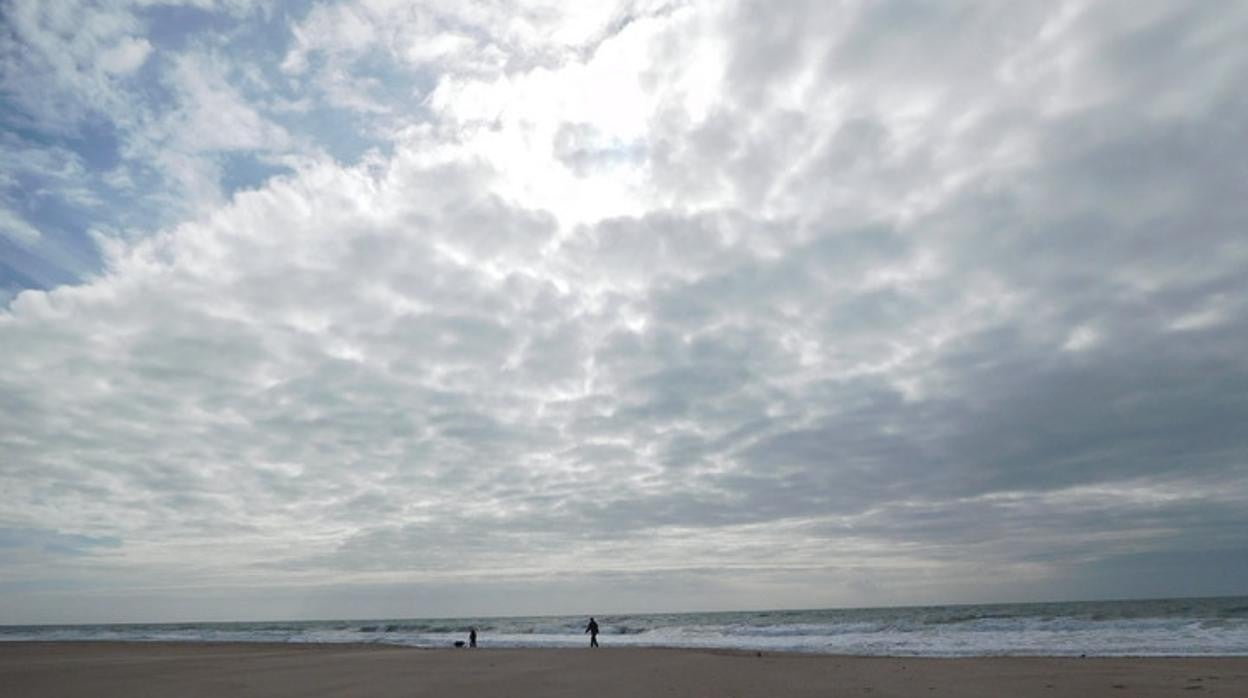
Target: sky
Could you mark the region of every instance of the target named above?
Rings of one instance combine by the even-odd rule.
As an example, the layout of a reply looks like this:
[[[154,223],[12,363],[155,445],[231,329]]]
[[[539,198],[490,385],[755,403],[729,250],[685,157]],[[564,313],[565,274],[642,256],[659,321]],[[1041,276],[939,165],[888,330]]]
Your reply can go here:
[[[1237,594],[1248,592],[1248,3],[1215,2],[591,1],[2,0],[0,21],[0,624],[685,611]]]

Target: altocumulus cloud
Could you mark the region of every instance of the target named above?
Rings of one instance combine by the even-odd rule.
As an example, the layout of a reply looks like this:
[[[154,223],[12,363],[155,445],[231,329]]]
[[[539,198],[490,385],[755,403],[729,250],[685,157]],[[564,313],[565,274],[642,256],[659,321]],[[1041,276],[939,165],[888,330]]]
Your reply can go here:
[[[68,285],[21,291],[0,314],[0,486],[0,613],[16,621],[642,610],[1231,593],[1248,584],[1248,307],[1247,106],[1239,89],[1248,78],[1248,10],[1221,3],[735,3],[714,9],[686,3],[498,9],[465,3],[446,9],[348,1],[285,16],[235,3],[220,12],[263,17],[285,51],[227,52],[207,37],[162,60],[179,100],[151,119],[122,123],[130,165],[166,173],[160,196],[195,198],[182,219],[142,234],[97,234],[102,269]],[[98,46],[97,107],[156,57],[139,21]],[[309,114],[345,114],[379,146],[346,159],[308,130]],[[284,169],[244,191],[219,191],[221,150],[282,163]],[[9,212],[13,238],[32,245],[39,230]],[[257,97],[267,80],[289,92]]]

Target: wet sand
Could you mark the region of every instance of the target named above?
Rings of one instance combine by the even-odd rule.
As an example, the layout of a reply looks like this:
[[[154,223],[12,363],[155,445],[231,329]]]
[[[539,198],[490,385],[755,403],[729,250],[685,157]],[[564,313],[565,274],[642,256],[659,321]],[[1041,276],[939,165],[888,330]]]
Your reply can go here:
[[[380,646],[236,644],[57,643],[0,643],[0,694],[16,697],[85,696],[128,698],[135,696],[354,696],[499,696],[528,697],[593,696],[604,698],[631,696],[681,697],[690,696],[872,696],[1044,697],[1069,696],[1248,696],[1248,658],[974,658],[962,659],[874,658],[663,649],[467,649],[426,650]]]

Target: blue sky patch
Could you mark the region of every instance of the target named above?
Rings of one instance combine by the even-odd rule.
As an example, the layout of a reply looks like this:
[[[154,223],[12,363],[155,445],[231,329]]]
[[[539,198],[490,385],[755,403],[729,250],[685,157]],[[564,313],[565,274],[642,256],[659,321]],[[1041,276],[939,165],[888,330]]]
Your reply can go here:
[[[291,173],[291,169],[283,165],[266,162],[249,152],[229,152],[221,154],[222,172],[221,183],[223,191],[229,196],[238,191],[258,188],[273,176]]]

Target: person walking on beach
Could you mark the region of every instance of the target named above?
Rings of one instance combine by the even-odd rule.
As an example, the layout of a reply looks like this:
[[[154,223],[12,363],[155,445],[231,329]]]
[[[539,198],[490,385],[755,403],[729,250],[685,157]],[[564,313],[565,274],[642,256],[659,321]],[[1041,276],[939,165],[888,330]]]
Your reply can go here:
[[[474,649],[477,645],[477,632],[475,627],[471,627],[469,635],[469,647]]]
[[[597,637],[599,630],[598,625],[593,617],[591,617],[585,631],[585,633],[591,634],[590,647],[595,648],[599,646],[598,644]]]

